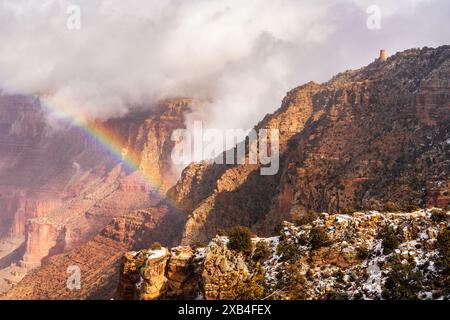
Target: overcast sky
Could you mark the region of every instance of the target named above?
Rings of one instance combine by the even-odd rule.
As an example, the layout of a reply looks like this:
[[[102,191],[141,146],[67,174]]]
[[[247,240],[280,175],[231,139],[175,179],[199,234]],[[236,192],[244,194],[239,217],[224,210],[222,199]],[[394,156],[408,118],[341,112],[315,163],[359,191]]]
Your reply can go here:
[[[450,43],[450,0],[369,0],[302,1],[298,0],[153,0],[97,0],[0,0],[0,88],[9,93],[45,93],[49,102],[65,108],[72,108],[84,115],[105,118],[122,114],[132,105],[150,105],[164,97],[185,96],[212,100],[203,113],[211,127],[228,128],[250,128],[267,113],[276,110],[287,91],[309,80],[325,81],[338,72],[368,64],[378,55],[379,49],[385,48],[389,54],[412,47],[437,46]],[[67,29],[67,7],[74,4],[81,8],[81,29]],[[366,22],[369,16],[367,8],[375,4],[381,9],[381,29],[369,29]]]

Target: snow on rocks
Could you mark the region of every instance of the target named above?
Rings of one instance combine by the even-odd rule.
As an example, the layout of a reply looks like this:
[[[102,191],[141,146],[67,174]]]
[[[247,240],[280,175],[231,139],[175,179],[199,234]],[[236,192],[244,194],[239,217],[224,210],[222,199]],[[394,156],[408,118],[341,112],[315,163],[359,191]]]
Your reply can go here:
[[[438,254],[434,248],[434,244],[439,233],[448,227],[448,221],[439,223],[432,221],[430,210],[421,210],[411,213],[382,213],[375,211],[366,213],[356,212],[351,215],[339,215],[320,214],[318,219],[309,225],[297,226],[285,222],[281,231],[281,236],[259,241],[267,241],[271,250],[271,255],[263,264],[267,286],[276,287],[280,277],[287,265],[286,258],[280,252],[279,246],[291,244],[295,244],[298,252],[298,257],[295,263],[300,267],[300,273],[305,276],[306,299],[323,299],[337,292],[343,294],[349,299],[382,299],[385,282],[392,267],[393,256],[398,256],[402,264],[406,265],[415,264],[413,271],[421,270],[424,275],[425,282],[437,276],[434,261]],[[308,238],[310,230],[315,227],[325,227],[332,241],[330,245],[315,250],[304,240]],[[400,245],[390,253],[384,251],[382,238],[384,230],[391,230],[398,236]],[[424,289],[417,296],[421,299],[430,299],[430,292]]]
[[[321,213],[316,220],[299,226],[284,221],[279,230],[279,235],[268,238],[252,237],[253,252],[238,252],[229,248],[229,238],[225,236],[216,236],[205,248],[175,247],[169,251],[165,248],[128,253],[131,273],[139,265],[148,267],[162,259],[167,258],[168,264],[166,275],[162,267],[161,280],[165,275],[169,280],[172,295],[185,295],[210,299],[227,297],[231,289],[225,285],[233,279],[248,279],[262,271],[265,291],[273,299],[289,299],[293,297],[289,292],[289,285],[302,278],[294,297],[304,299],[380,299],[389,298],[389,290],[396,292],[395,285],[406,285],[395,283],[392,290],[392,281],[398,281],[399,276],[392,273],[401,272],[400,278],[418,275],[421,277],[412,294],[419,299],[449,299],[442,276],[442,268],[439,264],[439,251],[437,245],[437,237],[448,228],[448,220],[439,213],[438,220],[434,215],[433,208],[410,213],[357,212],[350,215]],[[139,271],[140,278],[136,279],[136,287],[139,292],[145,291],[148,297],[153,297],[154,291],[149,291],[146,280]],[[255,254],[258,247],[262,250]],[[258,246],[261,242],[266,245]]]

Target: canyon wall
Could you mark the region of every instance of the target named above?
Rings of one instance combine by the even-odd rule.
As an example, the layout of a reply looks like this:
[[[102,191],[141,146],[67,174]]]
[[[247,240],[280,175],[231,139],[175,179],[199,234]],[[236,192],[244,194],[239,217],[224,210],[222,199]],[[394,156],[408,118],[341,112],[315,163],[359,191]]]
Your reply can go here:
[[[414,229],[410,222],[415,221],[428,238],[406,237],[408,251],[413,240],[418,241],[427,249],[420,254],[431,254],[432,246],[443,225],[431,219],[429,211],[397,217],[393,214],[381,218],[369,210],[401,211],[449,204],[450,114],[449,70],[450,46],[434,49],[428,48],[407,50],[382,61],[378,60],[364,68],[339,74],[324,84],[307,83],[288,92],[279,109],[262,120],[255,129],[271,128],[280,130],[280,170],[273,176],[260,175],[261,164],[247,165],[219,165],[206,162],[190,164],[183,172],[176,185],[168,190],[166,201],[149,191],[142,181],[115,159],[107,161],[104,153],[83,150],[89,143],[81,139],[69,148],[60,142],[64,157],[31,158],[45,168],[46,160],[52,169],[45,169],[43,174],[17,162],[16,146],[0,143],[0,149],[9,151],[2,155],[0,174],[1,180],[24,184],[27,176],[37,177],[31,183],[45,193],[64,190],[61,206],[23,223],[30,223],[24,263],[43,263],[7,293],[6,298],[66,299],[93,298],[109,299],[114,297],[118,282],[125,293],[117,292],[120,298],[132,298],[177,297],[233,298],[237,294],[228,286],[222,286],[221,281],[241,281],[244,287],[250,280],[239,276],[254,268],[244,255],[237,255],[226,248],[226,239],[219,237],[208,246],[214,254],[205,260],[203,251],[188,249],[196,244],[209,243],[220,231],[239,224],[250,227],[260,236],[272,236],[282,221],[299,221],[312,212],[329,212],[334,218],[323,216],[316,224],[330,224],[331,232],[344,219],[335,213],[365,210],[369,217],[356,213],[347,231],[361,236],[365,232],[359,225],[366,226],[370,232],[366,242],[373,258],[379,250],[375,233],[386,224]],[[153,178],[163,192],[167,189],[172,176],[168,151],[173,147],[169,132],[183,123],[183,114],[189,110],[189,99],[182,99],[172,103],[166,102],[146,116],[138,112],[122,119],[112,119],[106,124],[127,142],[126,149],[138,159],[141,170]],[[166,260],[158,261],[158,266],[165,263],[166,269],[153,267],[147,253],[138,254],[151,270],[143,279],[120,269],[120,262],[125,252],[149,247],[154,240],[167,246],[181,243],[182,247],[172,250]],[[343,244],[345,233],[336,233],[336,250],[306,250],[308,260],[329,261],[330,265],[339,264],[346,272],[350,265],[355,267],[361,281],[366,281],[362,273],[373,259],[355,259],[354,254],[358,244],[352,245],[349,255]],[[70,290],[66,288],[67,267],[74,264],[80,266],[85,281],[81,290]],[[127,255],[124,261],[134,273],[142,267],[133,254]],[[0,201],[9,201],[9,208],[14,208],[15,203],[8,190]],[[24,169],[12,180],[11,162]],[[307,293],[310,298],[324,298],[329,292],[324,289],[318,293]],[[308,235],[310,230],[288,226],[288,230]],[[39,143],[33,142],[20,151],[29,153]],[[358,289],[358,293],[379,298],[380,290],[373,294]],[[131,281],[146,283],[142,292]],[[316,287],[321,276],[313,277],[311,288]],[[127,212],[145,207],[123,218],[117,218]],[[276,242],[268,244],[274,254]],[[154,287],[152,280],[156,272],[158,277]],[[26,192],[30,202],[34,192]],[[329,276],[336,270],[327,268]],[[239,277],[229,279],[230,272]],[[340,253],[348,260],[340,261]],[[14,221],[8,213],[7,221]],[[51,156],[59,153],[52,149]],[[14,132],[21,132],[18,125]]]
[[[183,217],[179,214],[175,214],[166,205],[132,212],[124,216],[116,217],[99,233],[85,243],[63,253],[53,255],[44,260],[41,266],[28,274],[15,286],[0,298],[7,299],[110,299],[115,297],[120,275],[120,262],[124,254],[128,251],[148,247],[153,243],[157,241],[167,246],[173,246],[182,229]],[[81,277],[81,289],[71,289],[66,285],[69,276],[68,269],[71,265],[79,268]]]
[[[192,164],[184,170],[179,181],[169,192],[185,212],[188,219],[185,227],[182,244],[191,244],[197,241],[207,242],[221,229],[237,224],[248,226],[262,235],[270,235],[274,226],[283,220],[294,220],[311,211],[339,212],[345,209],[383,209],[387,202],[400,208],[410,206],[445,206],[449,205],[450,113],[450,46],[436,48],[413,49],[398,53],[384,61],[377,60],[364,68],[339,74],[324,84],[310,82],[288,92],[279,110],[265,117],[255,129],[271,128],[280,130],[280,171],[274,176],[260,176],[260,165],[242,165]]]
[[[164,248],[156,250],[144,250],[128,252],[122,258],[117,294],[117,299],[138,299],[143,300],[166,299],[204,299],[209,300],[234,299],[320,299],[448,299],[450,280],[447,273],[448,243],[450,212],[436,209],[405,213],[356,212],[351,215],[321,213],[307,224],[297,225],[287,222],[282,222],[277,236],[266,238],[255,237],[251,239],[251,251],[229,249],[230,237],[218,236],[203,248],[175,247],[170,252]]]
[[[190,110],[191,99],[178,99],[163,101],[147,111],[137,111],[121,118],[90,124],[114,133],[123,145],[123,149],[134,156],[132,160],[138,165],[139,172],[135,172],[97,143],[93,137],[67,123],[62,123],[59,129],[51,128],[46,122],[46,111],[40,106],[39,99],[20,96],[0,96],[0,112],[3,117],[0,124],[0,178],[2,182],[0,200],[4,205],[0,217],[1,224],[0,237],[26,236],[25,253],[21,262],[23,266],[37,266],[50,256],[81,245],[96,235],[115,217],[137,209],[153,206],[161,201],[161,195],[175,182],[176,174],[171,165],[170,154],[174,142],[170,140],[172,131],[184,127],[184,114]]]

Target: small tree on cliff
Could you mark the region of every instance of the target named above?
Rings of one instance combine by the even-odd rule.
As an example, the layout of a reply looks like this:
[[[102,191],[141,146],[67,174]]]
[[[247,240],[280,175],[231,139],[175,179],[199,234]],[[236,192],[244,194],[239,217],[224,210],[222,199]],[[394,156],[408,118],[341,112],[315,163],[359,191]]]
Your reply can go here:
[[[391,270],[388,274],[383,286],[382,295],[383,299],[396,300],[416,300],[419,292],[423,289],[423,273],[419,270],[416,269],[415,262],[402,263],[401,258],[397,255],[391,256],[390,262],[392,266]]]
[[[229,242],[228,247],[233,250],[247,253],[251,252],[252,248],[251,236],[252,234],[250,229],[246,227],[240,226],[235,226],[228,231]]]
[[[265,241],[259,241],[256,245],[256,247],[252,257],[253,261],[258,262],[263,262],[267,260],[271,255],[272,252],[268,245]]]
[[[438,235],[436,244],[439,254],[437,258],[436,264],[438,268],[442,271],[442,274],[448,283],[450,283],[450,230],[443,230]],[[446,290],[450,291],[450,289]]]
[[[322,247],[331,245],[333,243],[332,242],[325,228],[323,227],[313,227],[310,232],[309,237],[309,241],[312,248],[314,250],[318,249]]]

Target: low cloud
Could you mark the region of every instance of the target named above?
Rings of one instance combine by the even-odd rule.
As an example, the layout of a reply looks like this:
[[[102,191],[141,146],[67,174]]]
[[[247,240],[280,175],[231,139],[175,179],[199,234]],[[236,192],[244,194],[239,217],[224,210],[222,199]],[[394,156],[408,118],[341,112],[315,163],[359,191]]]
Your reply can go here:
[[[227,0],[194,0],[190,1],[148,0],[106,0],[102,1],[82,0],[0,0],[0,17],[2,24],[0,31],[0,88],[7,93],[41,94],[54,106],[87,117],[106,118],[123,114],[132,106],[150,106],[160,99],[181,96],[187,96],[212,102],[192,115],[206,120],[208,127],[227,128],[250,128],[266,114],[277,109],[286,91],[309,80],[322,81],[347,68],[359,67],[373,60],[381,47],[391,53],[411,47],[444,45],[450,39],[449,2],[444,0],[414,1],[345,1],[251,0],[247,1]],[[366,26],[367,15],[366,10],[369,5],[378,5],[382,13],[381,30],[369,30]],[[69,5],[78,5],[81,10],[81,30],[70,30],[65,26],[69,16],[66,11]]]

